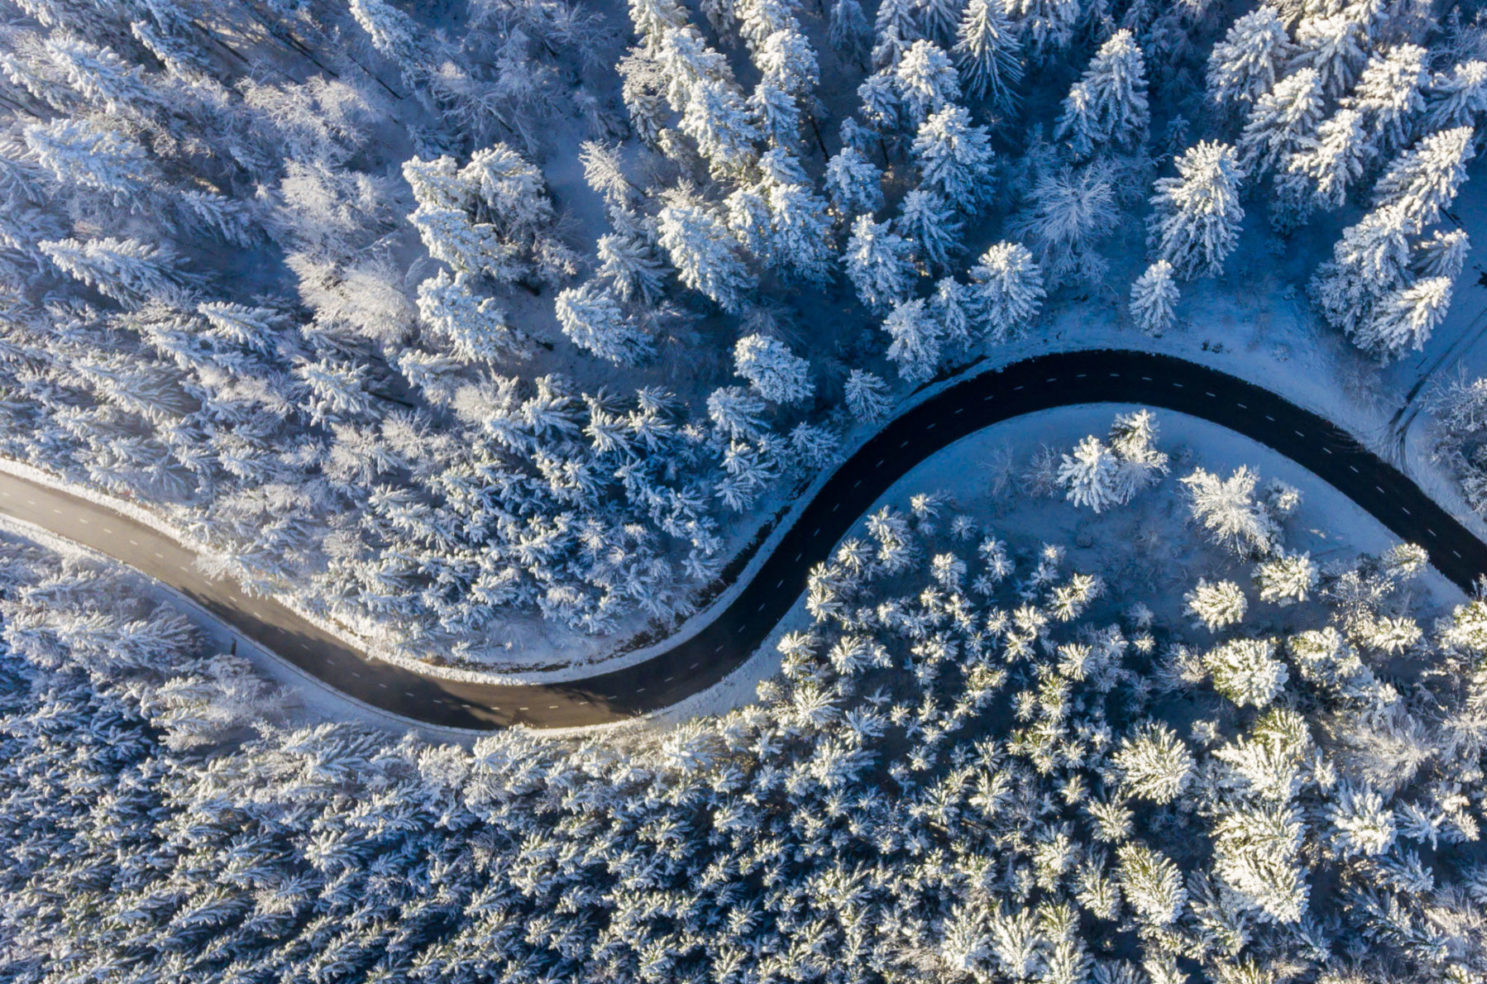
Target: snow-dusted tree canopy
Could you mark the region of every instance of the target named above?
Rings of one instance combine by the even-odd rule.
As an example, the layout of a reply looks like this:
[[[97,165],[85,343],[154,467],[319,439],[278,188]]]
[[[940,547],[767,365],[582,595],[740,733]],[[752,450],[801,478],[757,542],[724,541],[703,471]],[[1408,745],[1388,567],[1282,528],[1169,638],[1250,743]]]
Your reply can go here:
[[[445,669],[516,670],[601,659],[662,639],[728,584],[808,487],[933,382],[1053,348],[1160,347],[1308,395],[1437,473],[1487,516],[1487,384],[1476,348],[1487,20],[1481,2],[1123,0],[0,0],[0,456],[157,515],[203,552],[202,569],[292,603],[373,648]],[[1060,517],[1047,538],[968,512],[931,489],[874,510],[825,562],[778,588],[806,599],[755,704],[727,715],[588,742],[509,731],[461,750],[310,719],[251,670],[107,572],[9,542],[0,549],[1,979],[11,981],[951,982],[1309,984],[1482,979],[1487,880],[1479,850],[1487,607],[1429,608],[1418,548],[1363,559],[1290,543],[1299,492],[1162,445],[1153,414],[1133,408],[1019,462],[974,461],[987,485]],[[1144,550],[1182,582],[1143,596],[1141,577],[1094,561],[1104,551]],[[1164,516],[1189,555],[1166,558],[1135,516]],[[1123,523],[1118,546],[1063,533],[1083,523]]]
[[[536,628],[619,638],[673,625],[814,468],[812,448],[841,444],[925,380],[1027,342],[1093,297],[1129,296],[1129,324],[1164,338],[1204,331],[1205,278],[1244,276],[1255,255],[1290,255],[1281,292],[1305,283],[1316,317],[1382,362],[1422,348],[1446,326],[1472,243],[1454,219],[1487,111],[1487,47],[1471,2],[1400,13],[1368,5],[1085,4],[1061,0],[605,0],[205,4],[202,0],[94,5],[10,0],[0,36],[0,310],[0,452],[158,509],[214,552],[214,570],[297,601],[354,633],[440,663],[501,664]],[[1476,502],[1471,442],[1447,455]],[[726,393],[742,383],[765,404],[746,413]]]

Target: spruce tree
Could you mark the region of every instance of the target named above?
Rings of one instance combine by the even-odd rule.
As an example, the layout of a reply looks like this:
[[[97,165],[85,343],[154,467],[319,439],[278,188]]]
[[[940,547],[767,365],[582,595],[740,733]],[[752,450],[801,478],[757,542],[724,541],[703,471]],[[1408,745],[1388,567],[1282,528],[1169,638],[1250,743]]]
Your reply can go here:
[[[1202,275],[1217,275],[1237,242],[1239,229],[1245,214],[1239,196],[1242,174],[1231,146],[1205,140],[1184,153],[1176,159],[1177,177],[1159,179],[1154,186],[1151,232],[1161,257],[1170,263],[1179,276],[1186,278]]]

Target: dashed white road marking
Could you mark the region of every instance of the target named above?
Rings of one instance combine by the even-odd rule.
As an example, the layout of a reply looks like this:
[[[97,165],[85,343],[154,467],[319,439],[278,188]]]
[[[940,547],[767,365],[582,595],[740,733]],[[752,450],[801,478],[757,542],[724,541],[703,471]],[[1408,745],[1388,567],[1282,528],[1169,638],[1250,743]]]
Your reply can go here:
[[[1293,433],[1297,436],[1304,439],[1306,435],[1299,431],[1293,429]]]
[[[157,551],[152,554],[158,559],[164,559],[164,555]]]
[[[84,525],[90,525],[90,520],[83,516],[76,517],[80,523]]]
[[[1326,454],[1331,455],[1334,453],[1330,449],[1324,446],[1321,450]]]
[[[954,412],[955,415],[959,415],[965,412],[966,407],[958,407]]]
[[[1428,527],[1426,531],[1429,536],[1433,537],[1437,536],[1436,532]]]
[[[138,547],[140,544],[131,537],[128,541],[130,545]]]
[[[854,482],[852,488],[856,488],[860,486],[862,481],[863,480],[859,479]]]
[[[926,427],[926,431],[935,429],[936,422],[929,422]]]
[[[879,459],[876,464],[874,469],[881,468],[884,463],[885,463],[885,459]]]
[[[776,585],[776,589],[782,587],[784,583],[784,578],[778,580]]]
[[[898,447],[903,448],[908,446],[909,442],[908,440],[903,440]]]
[[[1382,494],[1386,494],[1382,488],[1376,485],[1375,487],[1378,492]]]
[[[995,394],[989,394],[983,397],[983,402],[988,402],[994,399]]]
[[[840,506],[839,501],[833,504],[832,513],[837,512]]]
[[[1109,372],[1108,375],[1111,378],[1119,378],[1121,374],[1117,372]]]
[[[1216,394],[1212,392],[1205,391],[1205,395],[1210,398],[1216,398]]]
[[[1408,509],[1402,506],[1400,508],[1402,512],[1406,515],[1412,515]]]
[[[1360,474],[1359,470],[1354,466],[1350,464],[1348,467],[1352,472],[1356,474]]]

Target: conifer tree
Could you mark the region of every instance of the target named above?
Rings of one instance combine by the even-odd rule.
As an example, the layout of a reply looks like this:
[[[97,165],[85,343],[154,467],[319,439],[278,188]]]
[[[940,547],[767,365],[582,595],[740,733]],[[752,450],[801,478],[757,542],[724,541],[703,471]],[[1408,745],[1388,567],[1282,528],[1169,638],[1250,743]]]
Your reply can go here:
[[[883,204],[882,171],[855,147],[845,146],[828,161],[825,179],[826,189],[833,209],[837,215],[844,217],[856,214],[872,216]]]
[[[1450,71],[1432,76],[1425,94],[1426,106],[1422,128],[1428,132],[1444,130],[1464,126],[1475,126],[1487,113],[1487,61],[1473,60],[1456,64]]]
[[[1242,105],[1254,103],[1272,90],[1293,53],[1293,45],[1274,7],[1263,6],[1236,19],[1229,28],[1225,38],[1214,47],[1208,61],[1207,80],[1209,98],[1222,105]]]
[[[1378,154],[1390,154],[1405,144],[1416,118],[1425,106],[1423,90],[1428,81],[1425,49],[1413,44],[1403,44],[1375,53],[1364,69],[1357,83],[1345,101],[1346,105],[1362,114],[1367,128],[1375,143],[1374,152]]]
[[[883,418],[887,413],[890,407],[887,384],[875,374],[865,370],[854,369],[849,373],[844,389],[846,402],[849,410],[857,419],[867,422],[873,422]]]
[[[1120,774],[1122,789],[1130,795],[1161,804],[1174,803],[1183,793],[1195,768],[1193,756],[1182,739],[1164,724],[1149,721],[1144,723],[1122,741],[1111,759]]]
[[[913,42],[906,50],[894,69],[894,77],[902,104],[907,111],[908,125],[916,127],[932,114],[937,114],[960,99],[960,85],[954,66],[946,52],[932,41],[920,39]]]
[[[863,303],[874,311],[885,311],[895,302],[907,296],[913,284],[915,273],[910,259],[911,247],[902,237],[890,231],[889,223],[874,223],[869,216],[861,215],[854,221],[844,254],[844,262],[847,273]]]
[[[920,172],[923,186],[938,192],[950,205],[964,212],[973,212],[993,195],[992,156],[987,130],[971,122],[968,112],[961,106],[951,105],[929,116],[919,128],[912,147],[915,162]]]
[[[1453,200],[1459,187],[1466,179],[1466,163],[1473,157],[1472,130],[1466,126],[1430,134],[1391,164],[1374,188],[1374,205],[1394,208],[1409,230],[1417,233],[1436,221]]]
[[[1150,117],[1144,56],[1128,30],[1121,30],[1112,35],[1100,48],[1065,101],[1063,110],[1055,129],[1055,138],[1068,140],[1076,156],[1085,157],[1108,146],[1130,150],[1144,142]]]
[[[1250,111],[1237,144],[1240,165],[1247,174],[1257,177],[1281,168],[1313,138],[1324,116],[1324,100],[1320,80],[1315,70],[1307,68],[1296,71],[1280,80],[1273,89],[1259,96]]]
[[[1133,318],[1141,330],[1149,334],[1160,334],[1171,328],[1175,322],[1175,306],[1179,296],[1179,290],[1174,276],[1172,264],[1165,260],[1157,260],[1133,283],[1130,298],[1130,310]]]
[[[792,353],[786,345],[779,340],[752,333],[739,339],[734,348],[735,367],[738,374],[748,380],[752,388],[765,399],[779,404],[790,404],[809,399],[814,391],[808,362]]]
[[[558,294],[555,303],[555,312],[563,332],[574,344],[596,356],[619,365],[633,365],[646,360],[654,353],[653,343],[645,331],[625,312],[612,292],[594,281],[577,288],[566,289]]]
[[[1420,350],[1447,313],[1452,295],[1452,282],[1444,276],[1423,279],[1399,288],[1384,296],[1352,336],[1356,344],[1385,361],[1398,357],[1408,350]]]
[[[1217,275],[1236,243],[1245,212],[1238,197],[1242,175],[1232,147],[1214,142],[1201,142],[1176,159],[1177,177],[1159,179],[1154,186],[1151,232],[1161,257],[1170,263],[1179,276],[1189,278],[1200,275]]]
[[[738,311],[743,303],[743,292],[750,286],[752,279],[737,252],[737,246],[727,226],[714,211],[704,205],[680,202],[663,207],[658,216],[659,243],[667,252],[683,283],[705,295],[727,311]]]
[[[925,301],[919,298],[897,302],[883,323],[883,330],[892,338],[887,355],[897,366],[901,377],[908,383],[917,385],[932,377],[939,363],[941,351],[941,327],[930,317]]]
[[[1021,331],[1038,315],[1045,295],[1042,274],[1030,252],[1023,245],[1003,242],[988,248],[970,272],[974,320],[981,325],[985,335],[994,341],[1002,341]]]
[[[947,269],[951,259],[961,251],[964,226],[955,212],[937,193],[916,188],[905,196],[894,224],[905,240],[913,244],[922,265],[931,271]]]
[[[1015,110],[1019,101],[1018,89],[1024,74],[1019,34],[1007,13],[1006,0],[968,0],[957,31],[958,38],[953,50],[960,72],[962,91],[972,101],[986,99],[995,112],[1008,116]]]
[[[1206,652],[1202,661],[1212,677],[1214,688],[1237,705],[1264,708],[1280,693],[1288,678],[1288,672],[1284,663],[1275,658],[1275,644],[1273,640],[1242,638],[1230,640]]]
[[[1362,174],[1371,157],[1372,147],[1365,131],[1362,113],[1345,107],[1320,124],[1314,137],[1303,138],[1298,149],[1286,160],[1285,171],[1277,177],[1277,189],[1292,202],[1301,216],[1312,207],[1335,208],[1344,204],[1349,190]]]
[[[1195,587],[1184,595],[1185,609],[1200,624],[1211,632],[1237,623],[1242,620],[1247,608],[1247,600],[1240,586],[1231,581],[1210,582],[1200,577]]]

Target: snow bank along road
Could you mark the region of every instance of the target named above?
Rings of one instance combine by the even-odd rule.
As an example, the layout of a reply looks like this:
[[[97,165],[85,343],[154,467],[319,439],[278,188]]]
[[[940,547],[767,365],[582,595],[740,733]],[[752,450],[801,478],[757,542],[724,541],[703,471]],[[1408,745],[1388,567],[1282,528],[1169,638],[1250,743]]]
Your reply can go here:
[[[901,415],[845,462],[809,503],[749,584],[700,633],[645,662],[581,680],[555,684],[504,686],[437,680],[367,658],[270,599],[251,597],[226,581],[208,579],[193,566],[194,554],[161,533],[88,500],[0,473],[0,511],[107,554],[173,587],[269,650],[355,698],[388,711],[437,726],[485,729],[520,723],[536,727],[568,727],[618,721],[666,706],[717,682],[746,659],[796,601],[809,566],[823,559],[860,516],[895,480],[932,453],[986,425],[1027,413],[1067,405],[1108,402],[1135,403],[1188,413],[1233,429],[1293,459],[1350,497],[1399,537],[1423,545],[1437,569],[1465,590],[1487,567],[1487,548],[1400,472],[1364,450],[1345,431],[1265,390],[1214,370],[1171,357],[1126,351],[1093,351],[1041,356],[955,384]]]

